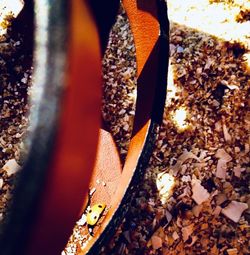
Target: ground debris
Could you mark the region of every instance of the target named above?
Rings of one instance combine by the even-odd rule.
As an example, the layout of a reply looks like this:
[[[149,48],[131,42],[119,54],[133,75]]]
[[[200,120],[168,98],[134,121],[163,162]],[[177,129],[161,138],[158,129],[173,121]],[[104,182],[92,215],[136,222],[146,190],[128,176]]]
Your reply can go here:
[[[249,103],[249,69],[248,58],[250,46],[249,35],[250,26],[247,22],[237,23],[235,18],[247,0],[235,1],[189,1],[169,0],[168,4],[171,23],[170,40],[170,69],[168,78],[169,84],[163,122],[159,130],[155,148],[143,180],[139,187],[138,192],[126,218],[110,241],[108,246],[103,247],[103,254],[114,254],[122,244],[123,254],[167,255],[188,254],[202,255],[207,254],[249,254],[249,230],[250,210],[249,183],[250,179],[249,160],[249,130],[250,126]],[[121,103],[120,93],[116,96],[117,87],[116,76],[105,78],[109,83],[104,87],[114,90],[106,92],[108,97],[104,98],[104,110],[105,120],[111,122],[112,129],[117,136],[118,146],[123,149],[128,143],[129,137],[118,119],[129,111],[124,111],[126,105]],[[127,86],[136,84],[134,73],[125,71],[122,79],[127,79]],[[166,199],[162,200],[162,195],[170,184],[173,179],[173,187]],[[129,230],[131,242],[124,242],[123,233]],[[130,99],[135,98],[133,89],[128,92]],[[116,119],[112,113],[117,111],[120,115]],[[126,143],[122,138],[126,134]],[[110,39],[116,41],[117,36]],[[132,57],[129,50],[128,58]],[[236,208],[232,214],[232,208]]]
[[[238,223],[243,212],[247,209],[248,209],[248,205],[245,203],[238,202],[236,201],[232,201],[228,206],[222,209],[221,213],[223,214],[230,219],[235,222]]]

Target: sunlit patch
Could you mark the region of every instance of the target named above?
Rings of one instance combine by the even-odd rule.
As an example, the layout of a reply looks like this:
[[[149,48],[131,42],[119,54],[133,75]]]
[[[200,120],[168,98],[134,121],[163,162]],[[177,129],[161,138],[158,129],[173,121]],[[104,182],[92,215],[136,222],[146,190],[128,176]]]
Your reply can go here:
[[[250,53],[247,53],[243,55],[244,61],[244,63],[243,63],[245,67],[246,72],[249,76],[250,74]]]
[[[130,93],[129,92],[128,96],[134,103],[136,101],[137,95],[137,90],[135,89]]]
[[[24,5],[24,2],[21,0],[1,0],[0,3],[0,36],[5,34],[7,30],[5,21],[8,16],[10,15],[16,18],[21,11]]]
[[[159,192],[160,199],[163,205],[164,204],[166,203],[168,198],[172,195],[174,186],[175,186],[175,178],[171,175],[169,173],[163,172],[164,173],[160,173],[157,175],[156,184],[157,188]]]
[[[174,78],[173,69],[171,64],[169,64],[168,72],[168,76],[167,91],[166,106],[169,106],[171,104],[171,100],[173,99],[177,99],[177,95],[176,95],[178,91],[178,89],[174,83]]]
[[[179,131],[183,131],[187,129],[189,126],[189,124],[187,122],[187,114],[188,116],[186,109],[183,107],[180,108],[173,112],[172,117],[174,123]]]
[[[208,0],[174,0],[172,1],[168,1],[169,15],[170,20],[179,24],[199,30],[210,34],[227,41],[241,41],[247,43],[249,38],[250,30],[250,22],[239,23],[235,20],[237,15],[240,11],[242,7],[238,6],[228,7],[226,4],[221,2],[217,3],[210,4]]]

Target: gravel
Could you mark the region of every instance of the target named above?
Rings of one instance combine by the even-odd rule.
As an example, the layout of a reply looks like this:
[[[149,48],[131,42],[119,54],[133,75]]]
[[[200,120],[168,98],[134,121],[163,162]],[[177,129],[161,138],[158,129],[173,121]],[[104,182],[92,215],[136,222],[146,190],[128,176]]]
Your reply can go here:
[[[22,156],[20,155],[23,145],[22,141],[27,133],[28,119],[27,115],[29,110],[28,101],[28,89],[31,84],[31,79],[32,69],[31,64],[32,56],[28,54],[24,49],[24,40],[23,35],[16,32],[11,25],[13,18],[12,14],[4,16],[3,22],[1,24],[0,47],[0,130],[0,211],[0,221],[4,220],[8,211],[15,183],[22,160]],[[5,9],[1,9],[0,17],[2,20]],[[16,16],[16,12],[21,10],[21,6],[18,5],[19,10],[15,10],[13,15]],[[4,3],[2,3],[1,8]]]

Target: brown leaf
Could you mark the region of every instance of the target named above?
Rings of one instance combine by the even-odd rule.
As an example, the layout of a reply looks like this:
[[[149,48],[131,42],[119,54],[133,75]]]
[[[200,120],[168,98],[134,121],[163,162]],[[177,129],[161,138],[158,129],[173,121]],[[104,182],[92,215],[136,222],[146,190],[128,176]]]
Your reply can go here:
[[[153,249],[156,250],[162,247],[162,239],[160,237],[153,235],[155,236],[152,236],[151,240]]]
[[[236,223],[239,222],[240,219],[243,212],[247,209],[248,209],[248,205],[245,203],[238,202],[236,201],[232,201],[228,206],[222,209],[221,213],[225,215],[226,217],[230,219]]]

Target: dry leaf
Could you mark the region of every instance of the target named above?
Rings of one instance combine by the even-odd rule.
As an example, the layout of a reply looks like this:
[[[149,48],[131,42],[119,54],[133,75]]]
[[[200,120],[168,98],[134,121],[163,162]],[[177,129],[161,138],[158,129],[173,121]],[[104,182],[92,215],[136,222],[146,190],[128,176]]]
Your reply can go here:
[[[219,159],[217,163],[216,173],[216,177],[223,179],[227,178],[226,177],[227,166],[227,162],[225,160],[221,159]]]
[[[211,249],[211,254],[216,255],[220,254],[219,253],[219,251],[216,245],[216,243]]]
[[[217,121],[215,124],[215,130],[218,132],[220,132],[222,129],[221,121]]]
[[[200,214],[203,208],[203,205],[195,205],[192,209],[192,211],[195,216],[195,217],[199,217]]]
[[[21,167],[18,165],[15,159],[11,159],[10,161],[9,159],[3,167],[3,170],[6,171],[8,176],[10,176],[14,174],[19,171]]]
[[[250,149],[250,145],[247,143],[245,145],[245,153],[244,151],[245,155],[249,153]]]
[[[154,236],[151,237],[152,246],[154,250],[156,250],[162,247],[162,239],[159,237],[154,235]]]
[[[172,214],[167,210],[166,209],[165,215],[168,222],[168,225],[172,219]]]
[[[189,224],[191,225],[182,228],[182,233],[183,241],[186,242],[191,234],[193,233],[194,229],[194,224]]]
[[[235,248],[231,248],[233,249],[227,249],[227,254],[230,255],[237,255],[238,254],[238,250]]]
[[[222,209],[220,206],[216,206],[216,207],[213,212],[213,215],[218,216],[220,213]]]
[[[225,141],[229,142],[227,141],[231,141],[231,136],[228,131],[227,127],[224,123],[223,126],[223,132],[225,140]]]
[[[215,155],[216,158],[224,160],[226,162],[230,162],[232,159],[232,157],[223,149],[218,149]]]
[[[240,178],[241,174],[241,172],[245,171],[245,168],[241,168],[238,164],[237,166],[233,168],[233,171],[235,176]]]
[[[248,209],[248,205],[245,203],[238,202],[236,201],[232,201],[229,205],[221,210],[221,213],[225,215],[226,217],[230,219],[236,223],[239,222],[240,219],[243,212],[247,209]]]
[[[206,201],[210,196],[210,195],[206,189],[201,185],[199,180],[195,179],[193,179],[192,182],[192,193],[193,191],[192,197],[195,202],[199,205]]]
[[[2,178],[0,180],[0,191],[2,189],[4,182]]]
[[[250,74],[250,53],[245,53],[243,56],[245,61],[243,62],[245,67],[246,72],[249,76]]]
[[[227,85],[227,87],[231,90],[235,90],[233,89],[239,90],[239,86],[235,85]]]
[[[175,240],[179,239],[179,236],[177,232],[175,230],[172,235],[173,239]]]
[[[186,160],[191,159],[197,159],[195,160],[200,161],[198,157],[191,152],[189,151],[184,151],[183,154],[180,155],[177,161],[181,162],[183,164]]]

